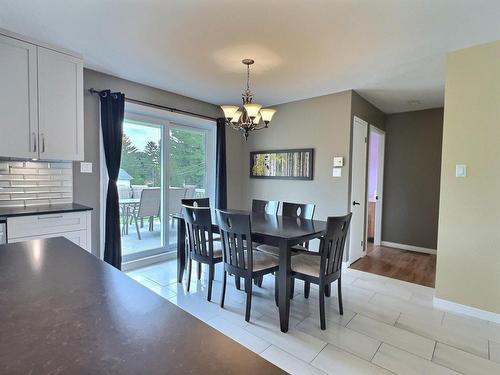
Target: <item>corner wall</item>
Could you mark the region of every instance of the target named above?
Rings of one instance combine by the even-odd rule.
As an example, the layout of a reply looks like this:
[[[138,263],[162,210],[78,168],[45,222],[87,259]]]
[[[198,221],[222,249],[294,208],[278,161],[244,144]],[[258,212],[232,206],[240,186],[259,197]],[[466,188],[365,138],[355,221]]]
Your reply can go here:
[[[436,296],[442,299],[500,314],[500,201],[499,197],[500,183],[500,41],[461,50],[448,55],[445,94],[443,143],[438,241],[437,264]],[[467,177],[462,178],[455,177],[455,164],[467,164]]]

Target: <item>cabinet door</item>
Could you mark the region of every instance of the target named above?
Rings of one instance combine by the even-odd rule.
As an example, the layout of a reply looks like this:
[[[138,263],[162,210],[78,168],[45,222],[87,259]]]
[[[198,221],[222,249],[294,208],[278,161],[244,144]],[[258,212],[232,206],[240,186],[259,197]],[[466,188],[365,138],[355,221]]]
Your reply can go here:
[[[0,156],[4,157],[25,158],[37,158],[38,117],[37,108],[37,79],[36,46],[0,35],[0,112],[1,116],[0,125]]]
[[[83,160],[83,65],[82,60],[68,55],[44,48],[38,46],[38,91],[40,159],[47,160]]]
[[[27,241],[32,240],[51,238],[60,237],[64,237],[77,245],[81,247],[85,250],[90,252],[90,250],[87,241],[87,233],[86,229],[81,231],[68,232],[60,233],[54,233],[42,235],[22,237],[9,239],[8,243],[14,243]]]

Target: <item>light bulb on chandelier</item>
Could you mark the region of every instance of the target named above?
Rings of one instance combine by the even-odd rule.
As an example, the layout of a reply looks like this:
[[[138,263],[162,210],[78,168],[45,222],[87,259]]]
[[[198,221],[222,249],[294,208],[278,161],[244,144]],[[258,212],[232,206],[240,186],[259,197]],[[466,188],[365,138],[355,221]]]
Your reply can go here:
[[[246,141],[250,131],[259,130],[267,128],[277,110],[269,108],[262,108],[262,105],[252,102],[253,98],[253,94],[250,89],[249,85],[250,73],[250,65],[254,64],[254,60],[250,59],[245,59],[241,62],[247,66],[247,84],[245,92],[242,95],[243,108],[233,105],[225,105],[221,106],[226,120],[226,125],[231,126],[233,129],[242,131]]]

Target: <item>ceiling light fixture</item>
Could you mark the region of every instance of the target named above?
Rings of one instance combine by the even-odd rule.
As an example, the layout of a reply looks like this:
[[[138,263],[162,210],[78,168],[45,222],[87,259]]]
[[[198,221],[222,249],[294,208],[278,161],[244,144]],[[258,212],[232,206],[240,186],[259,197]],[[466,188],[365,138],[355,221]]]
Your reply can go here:
[[[269,108],[264,108],[259,104],[253,103],[253,94],[250,89],[249,85],[250,73],[250,65],[254,64],[254,60],[250,59],[245,59],[241,62],[247,66],[247,84],[245,92],[242,95],[243,108],[233,105],[225,105],[221,106],[226,120],[226,124],[236,130],[242,131],[246,141],[250,131],[259,130],[267,128],[269,123],[276,112],[276,110]]]

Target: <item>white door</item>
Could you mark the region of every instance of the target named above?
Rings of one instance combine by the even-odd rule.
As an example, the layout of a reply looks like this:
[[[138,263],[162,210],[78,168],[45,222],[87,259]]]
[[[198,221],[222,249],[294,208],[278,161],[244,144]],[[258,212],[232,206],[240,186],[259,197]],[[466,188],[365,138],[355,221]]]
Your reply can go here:
[[[83,160],[83,64],[81,60],[68,55],[44,48],[38,46],[38,89],[39,111],[39,130],[40,158],[46,160]]]
[[[37,158],[37,150],[38,119],[37,110],[37,79],[36,46],[0,35],[0,113],[2,117],[0,124],[0,156],[6,157],[29,158]]]
[[[364,236],[365,228],[365,214],[366,192],[366,168],[367,146],[367,137],[368,123],[356,117],[354,117],[353,129],[352,156],[351,193],[351,198],[350,200],[352,216],[350,228],[350,240],[349,263],[353,263],[364,255],[365,247],[365,240]]]

